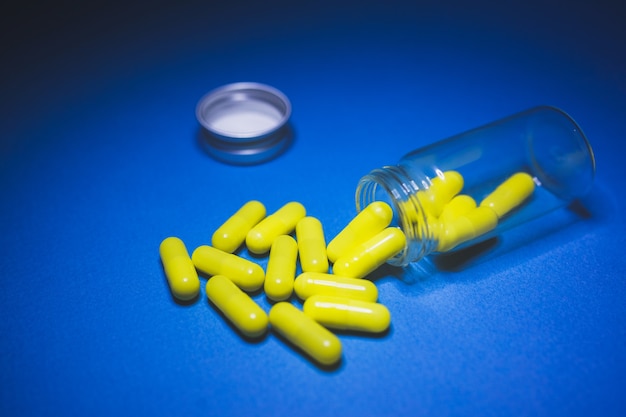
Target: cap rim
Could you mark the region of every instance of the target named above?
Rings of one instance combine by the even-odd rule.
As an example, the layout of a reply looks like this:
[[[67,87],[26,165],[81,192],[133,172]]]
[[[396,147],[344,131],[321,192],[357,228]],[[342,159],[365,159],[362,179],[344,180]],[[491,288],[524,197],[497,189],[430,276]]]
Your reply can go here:
[[[281,129],[287,122],[291,115],[291,103],[283,93],[275,88],[265,84],[253,82],[236,82],[219,87],[207,93],[200,99],[196,107],[196,117],[200,125],[209,133],[217,137],[222,141],[243,144],[251,142],[257,142]],[[226,129],[216,125],[215,121],[211,121],[211,116],[215,116],[219,112],[227,114],[231,107],[247,103],[258,105],[273,109],[279,116],[273,115],[272,120],[265,118],[264,125],[256,129],[242,130]]]

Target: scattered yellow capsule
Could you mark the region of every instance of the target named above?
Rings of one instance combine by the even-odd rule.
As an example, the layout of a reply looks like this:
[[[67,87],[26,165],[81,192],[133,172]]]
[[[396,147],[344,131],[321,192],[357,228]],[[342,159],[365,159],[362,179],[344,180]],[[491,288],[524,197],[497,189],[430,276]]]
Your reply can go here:
[[[393,227],[388,227],[367,241],[351,249],[340,258],[333,266],[333,273],[342,276],[358,278],[362,278],[383,264],[388,260],[403,250],[406,245],[406,238],[404,234],[400,229]]]
[[[280,301],[288,299],[293,292],[298,252],[298,245],[294,239],[288,235],[281,235],[275,239],[271,247],[265,275],[264,288],[267,297],[275,301]]]
[[[267,314],[253,300],[228,278],[222,275],[216,275],[209,279],[206,285],[206,293],[208,298],[226,317],[231,322],[245,335],[251,338],[259,337],[266,332],[269,320]]]
[[[297,202],[289,202],[270,215],[266,217],[249,231],[246,237],[246,244],[249,250],[256,254],[261,254],[266,252],[270,249],[274,239],[281,235],[289,234],[294,230],[299,220],[306,216],[306,210],[304,206]]]
[[[318,273],[306,272],[299,275],[294,282],[294,291],[299,298],[305,300],[312,296],[317,294],[321,295],[338,296],[346,298],[375,302],[378,297],[378,291],[376,286],[370,281],[358,278],[352,278],[323,273]]]
[[[342,352],[342,348],[340,340],[335,335],[318,323],[306,315],[300,310],[288,302],[279,302],[270,309],[269,316],[269,320],[273,328],[280,334],[316,361],[324,365],[331,365],[336,363],[340,360]]]
[[[257,291],[263,284],[265,276],[263,269],[258,264],[233,254],[225,252],[207,245],[196,248],[192,255],[192,260],[197,269],[209,275],[225,275],[234,282],[237,286],[246,291]]]
[[[388,309],[382,304],[339,297],[319,295],[314,295],[304,302],[303,309],[304,313],[323,326],[335,329],[375,333],[379,333],[387,329],[390,323],[391,317]]]
[[[472,210],[477,207],[477,205],[474,199],[468,195],[457,195],[448,203],[444,206],[442,211],[439,217],[439,221],[445,223],[453,220],[461,216],[466,214]]]
[[[315,217],[308,216],[301,219],[296,226],[296,233],[300,262],[302,270],[306,272],[328,272],[329,266],[323,229],[321,222]]]
[[[489,207],[497,214],[498,218],[501,218],[525,201],[534,191],[535,184],[531,176],[524,172],[518,172],[510,177],[500,185],[480,203],[480,207]]]
[[[253,200],[246,203],[216,230],[212,236],[212,246],[225,252],[232,253],[243,244],[249,231],[265,217],[266,213],[266,208],[261,202]]]
[[[197,272],[185,246],[181,239],[174,237],[168,237],[161,242],[159,250],[165,273],[172,293],[174,297],[180,300],[190,300],[194,298],[198,295],[200,287],[200,282]]]
[[[459,193],[462,189],[464,184],[464,178],[456,171],[447,171],[432,179],[430,187],[417,193],[418,198],[424,210],[429,216],[438,217],[446,204],[451,201],[453,197]]]
[[[381,201],[377,201],[371,203],[355,216],[341,232],[328,244],[327,251],[328,259],[333,263],[352,247],[364,242],[374,236],[387,227],[391,223],[393,216],[393,210],[389,205]]]
[[[448,251],[461,244],[484,234],[494,229],[498,223],[498,218],[495,212],[488,207],[478,207],[465,214],[449,222],[442,224],[442,229],[438,243],[437,250],[443,252]]]

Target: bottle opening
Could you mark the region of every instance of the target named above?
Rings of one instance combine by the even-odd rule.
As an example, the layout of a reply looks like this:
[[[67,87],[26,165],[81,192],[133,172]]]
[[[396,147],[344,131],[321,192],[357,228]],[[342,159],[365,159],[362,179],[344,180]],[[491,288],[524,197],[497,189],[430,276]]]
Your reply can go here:
[[[431,252],[436,245],[432,232],[429,227],[425,213],[416,195],[420,188],[397,166],[389,166],[373,171],[361,179],[356,189],[356,205],[358,213],[373,201],[381,201],[386,203],[393,209],[394,215],[391,226],[399,227],[404,233],[407,240],[407,244],[403,251],[387,262],[395,266],[405,266],[411,262],[420,260]]]

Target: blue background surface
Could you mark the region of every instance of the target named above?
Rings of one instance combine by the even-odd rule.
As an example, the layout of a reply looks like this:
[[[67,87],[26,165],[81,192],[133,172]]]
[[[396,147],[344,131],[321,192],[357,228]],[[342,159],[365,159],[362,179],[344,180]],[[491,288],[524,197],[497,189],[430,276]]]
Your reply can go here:
[[[625,7],[617,2],[373,2],[231,2],[227,3],[159,1],[116,4],[101,2],[82,5],[13,4],[3,13],[2,88],[0,139],[0,412],[2,416],[89,415],[377,415],[492,416],[625,415],[626,270],[624,206],[626,84]],[[209,305],[204,295],[188,306],[173,301],[158,256],[158,243],[169,234],[183,238],[189,250],[209,242],[212,232],[245,201],[259,198],[271,211],[294,199],[322,221],[328,238],[334,236],[354,215],[353,191],[359,178],[374,168],[393,163],[410,150],[539,104],[560,106],[577,120],[593,144],[598,171],[592,193],[582,202],[587,214],[565,210],[555,216],[553,230],[495,258],[458,271],[440,272],[409,285],[388,268],[376,275],[381,300],[392,313],[392,327],[379,337],[340,333],[345,353],[339,367],[322,370],[271,333],[257,342],[246,341]],[[199,98],[214,87],[241,80],[267,83],[283,91],[292,101],[295,141],[285,154],[267,164],[249,167],[230,166],[213,160],[198,145],[194,108]],[[253,296],[267,312],[270,304],[261,293]]]

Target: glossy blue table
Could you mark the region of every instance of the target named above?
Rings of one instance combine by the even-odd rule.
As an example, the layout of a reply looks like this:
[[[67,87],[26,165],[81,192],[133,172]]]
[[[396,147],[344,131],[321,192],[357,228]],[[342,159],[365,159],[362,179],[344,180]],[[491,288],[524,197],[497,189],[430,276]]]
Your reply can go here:
[[[0,315],[0,416],[166,415],[519,416],[624,415],[626,289],[624,176],[626,93],[625,13],[623,5],[531,2],[501,5],[423,2],[317,2],[306,6],[288,2],[231,2],[224,6],[191,2],[156,1],[59,9],[52,6],[13,6],[4,17],[7,46],[3,49],[0,166]],[[576,119],[592,142],[598,169],[592,192],[575,206],[552,214],[546,231],[495,258],[406,282],[401,271],[385,266],[372,278],[392,316],[391,328],[379,337],[339,331],[344,353],[338,367],[319,367],[271,331],[258,341],[246,340],[208,303],[203,291],[193,303],[177,303],[171,295],[158,254],[159,242],[171,234],[183,239],[189,250],[210,242],[211,233],[246,200],[259,199],[271,212],[290,200],[299,201],[322,222],[330,239],[355,215],[354,192],[357,181],[371,169],[395,162],[406,152],[541,103],[561,107]],[[194,106],[208,90],[236,81],[257,81],[279,88],[292,100],[294,141],[285,153],[264,165],[233,166],[212,159],[199,145]],[[272,305],[261,292],[252,296],[267,312]],[[252,257],[245,250],[240,254],[266,266],[267,257]]]

